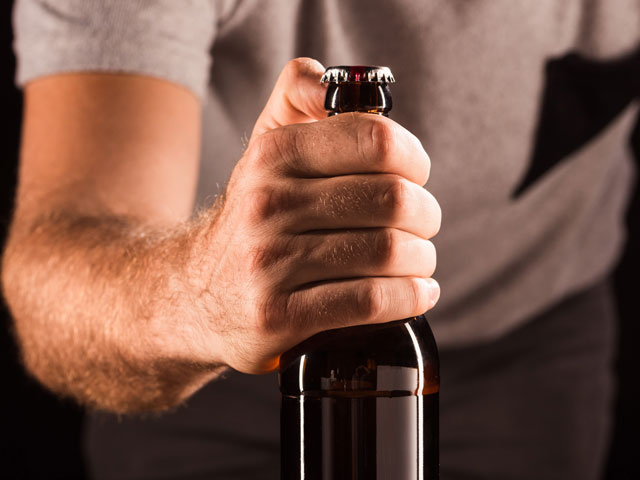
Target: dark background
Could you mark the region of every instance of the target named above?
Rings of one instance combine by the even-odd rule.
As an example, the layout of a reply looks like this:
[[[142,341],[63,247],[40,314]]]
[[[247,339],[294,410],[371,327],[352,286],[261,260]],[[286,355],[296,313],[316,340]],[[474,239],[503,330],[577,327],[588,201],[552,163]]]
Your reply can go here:
[[[68,401],[61,401],[45,391],[34,381],[25,375],[19,362],[17,350],[10,333],[11,323],[5,307],[0,308],[0,347],[3,394],[0,406],[0,477],[10,479],[28,478],[65,479],[85,478],[80,442],[82,426],[82,410]],[[620,354],[618,364],[620,383],[616,425],[606,479],[627,480],[640,478],[640,467],[637,458],[640,448],[640,384],[637,367],[640,363],[640,353],[636,345],[640,340],[640,306],[637,297],[634,273],[638,272],[640,249],[640,196],[637,188],[628,215],[630,237],[625,254],[615,274],[615,283],[621,320],[620,329]],[[20,130],[22,99],[13,82],[15,63],[11,46],[10,14],[12,2],[3,0],[1,8],[1,38],[2,65],[9,66],[2,75],[0,89],[2,96],[3,129],[0,168],[0,243],[4,240],[11,212],[14,192]],[[640,158],[640,129],[636,127],[633,143],[636,159]]]

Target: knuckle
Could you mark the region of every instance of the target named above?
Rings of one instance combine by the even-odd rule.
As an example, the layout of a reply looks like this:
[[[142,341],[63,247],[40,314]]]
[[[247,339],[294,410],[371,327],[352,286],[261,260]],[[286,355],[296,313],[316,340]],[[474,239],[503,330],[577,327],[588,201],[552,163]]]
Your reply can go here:
[[[375,233],[374,250],[374,256],[376,264],[381,267],[386,267],[394,262],[396,253],[396,246],[395,235],[391,229],[383,229]]]
[[[282,185],[266,184],[255,190],[251,195],[251,200],[249,201],[250,209],[249,215],[254,221],[260,222],[268,220],[274,216],[283,214],[291,209],[296,203],[294,192]]]
[[[272,130],[266,134],[269,141],[271,154],[281,160],[286,160],[289,151],[290,137],[290,130],[284,127],[280,127]]]
[[[379,318],[383,313],[385,309],[385,299],[382,284],[374,279],[369,279],[362,282],[358,292],[357,304],[358,312],[365,320],[373,320]]]
[[[259,245],[249,249],[246,256],[247,260],[247,267],[250,274],[255,275],[264,271],[272,262],[273,255],[270,248],[263,245]]]
[[[429,297],[425,293],[423,288],[421,288],[420,282],[416,279],[411,279],[410,284],[409,301],[412,308],[412,312],[417,315],[424,313],[428,307]]]
[[[270,164],[272,159],[277,158],[276,145],[274,141],[274,136],[278,134],[273,129],[256,137],[252,142],[245,154],[245,156],[251,164],[251,167],[258,168],[266,164]]]
[[[280,172],[291,160],[291,156],[297,153],[298,142],[296,140],[295,130],[285,127],[276,128],[264,133],[256,138],[252,145],[251,150],[247,152],[250,159],[254,161],[254,167],[260,168],[264,166]]]
[[[381,168],[383,168],[391,162],[396,150],[396,130],[391,122],[387,122],[376,119],[372,122],[371,133],[371,143],[375,153],[374,157],[379,163]]]
[[[276,264],[280,256],[277,248],[270,244],[261,244],[249,249],[247,253],[248,272],[253,275],[258,275],[263,273],[271,267],[275,262]]]
[[[288,304],[287,299],[279,295],[268,295],[266,299],[262,301],[260,310],[255,321],[255,328],[259,336],[263,337],[277,334],[286,329],[288,314],[287,310]]]
[[[392,219],[397,218],[406,210],[411,198],[411,192],[406,180],[405,180],[398,176],[393,176],[385,185],[382,195],[378,196],[386,215]]]
[[[268,218],[272,216],[275,209],[275,203],[277,203],[277,194],[274,189],[268,186],[265,186],[252,193],[249,202],[249,215],[253,221],[260,221]]]
[[[306,148],[307,136],[305,132],[307,132],[307,125],[298,126],[293,125],[283,128],[286,133],[286,142],[281,145],[291,154],[285,158],[292,159],[301,159],[305,157],[307,149]]]
[[[362,122],[358,136],[359,149],[364,161],[370,162],[374,161],[380,169],[384,171],[386,166],[392,161],[396,149],[397,141],[397,133],[392,122],[383,120],[375,116],[367,115],[368,118]]]
[[[254,275],[273,272],[275,268],[288,268],[290,263],[296,261],[299,256],[300,247],[295,241],[295,237],[290,238],[283,236],[270,236],[269,240],[258,244],[249,249],[247,255],[249,272]],[[273,276],[269,279],[273,282]]]

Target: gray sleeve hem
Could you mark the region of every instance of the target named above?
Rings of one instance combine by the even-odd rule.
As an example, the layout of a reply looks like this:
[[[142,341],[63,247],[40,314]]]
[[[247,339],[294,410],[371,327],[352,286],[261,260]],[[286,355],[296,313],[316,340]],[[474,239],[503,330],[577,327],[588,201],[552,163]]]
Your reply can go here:
[[[144,49],[144,55],[139,54],[139,46],[120,44],[118,50],[106,54],[104,45],[98,44],[68,45],[56,45],[53,51],[51,44],[39,43],[28,47],[29,57],[18,62],[15,81],[18,86],[22,87],[31,80],[44,76],[67,73],[87,73],[96,72],[137,74],[165,80],[187,88],[202,101],[206,96],[209,70],[212,62],[210,57],[204,58],[188,58],[195,56],[189,52],[169,51],[160,51],[156,49]],[[57,50],[65,54],[58,54]]]
[[[14,44],[17,60],[16,83],[21,87],[37,77],[72,72],[106,72],[145,75],[166,80],[187,88],[201,100],[205,98],[212,60],[211,49],[216,27],[216,13],[214,0],[43,0],[16,0],[13,18],[15,37]]]

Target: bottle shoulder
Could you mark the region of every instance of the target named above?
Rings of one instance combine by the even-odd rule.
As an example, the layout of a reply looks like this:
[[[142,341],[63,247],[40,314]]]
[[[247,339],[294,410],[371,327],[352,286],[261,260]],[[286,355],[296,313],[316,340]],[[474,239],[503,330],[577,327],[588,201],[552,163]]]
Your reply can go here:
[[[439,368],[437,348],[430,328],[424,316],[386,324],[352,327],[323,332],[309,339],[283,355],[280,362],[280,388],[284,395],[308,395],[353,396],[357,394],[393,396],[414,395],[420,392],[431,393],[438,391],[439,379]]]

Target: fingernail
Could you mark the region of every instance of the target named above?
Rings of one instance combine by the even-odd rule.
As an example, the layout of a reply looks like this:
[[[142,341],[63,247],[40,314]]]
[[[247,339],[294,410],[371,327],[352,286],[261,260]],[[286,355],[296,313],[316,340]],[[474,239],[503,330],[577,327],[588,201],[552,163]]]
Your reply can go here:
[[[429,305],[429,310],[436,304],[439,299],[440,295],[440,287],[438,283],[435,279],[431,278],[427,278],[426,281],[430,296]]]

